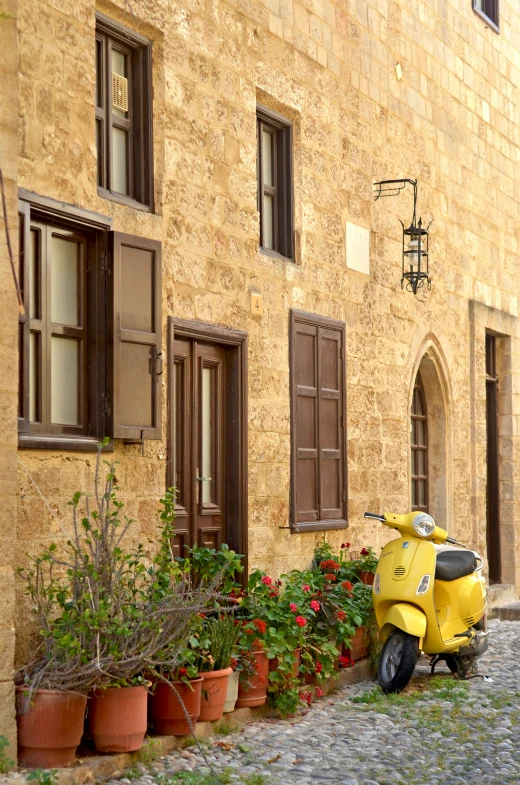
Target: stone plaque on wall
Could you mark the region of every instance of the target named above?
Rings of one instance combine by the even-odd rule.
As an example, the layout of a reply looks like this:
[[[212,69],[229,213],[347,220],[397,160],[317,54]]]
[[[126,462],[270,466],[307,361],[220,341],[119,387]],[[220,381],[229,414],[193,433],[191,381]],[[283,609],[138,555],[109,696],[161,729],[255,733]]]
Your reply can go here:
[[[369,240],[370,234],[369,230],[363,227],[347,221],[346,226],[345,238],[346,262],[347,267],[358,272],[368,275],[370,274],[369,249]]]

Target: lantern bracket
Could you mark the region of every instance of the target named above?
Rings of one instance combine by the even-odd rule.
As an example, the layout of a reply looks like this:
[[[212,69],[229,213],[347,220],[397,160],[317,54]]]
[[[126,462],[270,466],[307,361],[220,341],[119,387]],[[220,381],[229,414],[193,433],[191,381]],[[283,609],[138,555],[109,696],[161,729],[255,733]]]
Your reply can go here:
[[[415,225],[416,221],[417,189],[417,179],[403,178],[402,179],[386,180],[380,181],[373,183],[374,193],[374,200],[376,201],[380,198],[398,195],[405,187],[408,184],[412,185],[414,193],[413,213],[412,224]]]

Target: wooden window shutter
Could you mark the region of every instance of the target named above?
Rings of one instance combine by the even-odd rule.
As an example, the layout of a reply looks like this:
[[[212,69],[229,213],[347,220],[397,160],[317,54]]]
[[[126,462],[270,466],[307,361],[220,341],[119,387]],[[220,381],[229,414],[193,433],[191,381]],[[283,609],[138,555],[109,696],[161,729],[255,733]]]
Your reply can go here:
[[[112,313],[113,338],[112,375],[112,437],[126,439],[161,439],[162,369],[161,242],[116,232],[110,235],[113,280]]]
[[[292,526],[297,531],[347,527],[346,442],[346,399],[345,376],[345,323],[318,316],[291,311],[291,384]]]

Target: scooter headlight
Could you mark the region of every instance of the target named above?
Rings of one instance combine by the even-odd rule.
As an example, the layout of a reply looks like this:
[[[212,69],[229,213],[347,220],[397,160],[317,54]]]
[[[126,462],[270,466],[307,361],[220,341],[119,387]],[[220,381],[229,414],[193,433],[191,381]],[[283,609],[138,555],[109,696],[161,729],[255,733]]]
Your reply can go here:
[[[425,513],[421,513],[415,517],[413,523],[413,529],[418,535],[422,537],[426,537],[430,536],[433,532],[435,528],[435,523],[433,518],[429,515]]]
[[[376,573],[373,585],[373,592],[376,596],[380,594],[380,589],[381,577],[379,573]]]

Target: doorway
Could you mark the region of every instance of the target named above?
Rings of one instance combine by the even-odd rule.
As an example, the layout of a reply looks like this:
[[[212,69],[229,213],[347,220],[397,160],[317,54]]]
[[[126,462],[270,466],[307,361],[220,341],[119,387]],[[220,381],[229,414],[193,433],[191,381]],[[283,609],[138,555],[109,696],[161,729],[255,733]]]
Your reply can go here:
[[[486,530],[489,577],[490,583],[501,583],[500,509],[498,419],[498,381],[496,355],[496,336],[486,333],[486,425],[487,447],[487,476],[486,513],[487,530]]]
[[[224,543],[237,552],[246,555],[247,543],[247,475],[246,450],[247,427],[246,406],[246,333],[170,318],[168,352],[168,394],[169,400],[167,485],[176,488],[174,554],[183,557],[186,547],[198,546],[218,549]]]

